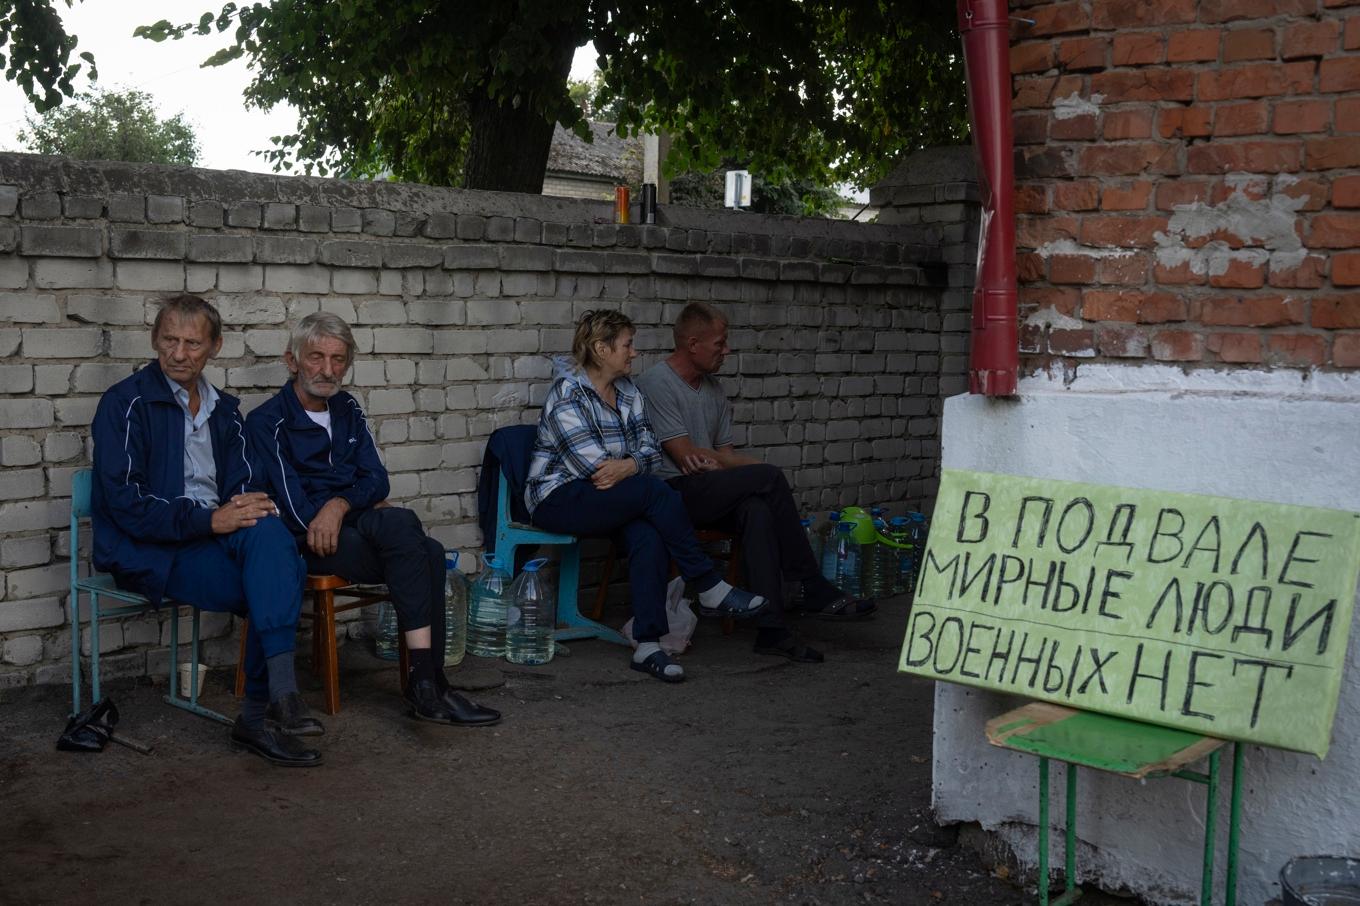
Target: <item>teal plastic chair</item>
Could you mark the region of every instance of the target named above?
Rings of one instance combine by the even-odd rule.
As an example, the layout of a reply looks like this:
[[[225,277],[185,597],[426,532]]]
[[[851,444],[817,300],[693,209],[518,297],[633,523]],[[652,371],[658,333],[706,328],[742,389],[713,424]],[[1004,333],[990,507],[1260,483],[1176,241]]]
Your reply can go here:
[[[93,474],[90,469],[74,473],[70,525],[71,542],[69,603],[72,653],[72,715],[81,712],[81,674],[79,600],[82,592],[88,596],[91,652],[89,659],[90,667],[91,702],[98,702],[101,696],[99,662],[100,655],[99,626],[101,620],[139,615],[155,609],[143,595],[117,588],[111,576],[92,574],[86,578],[79,577],[79,566],[81,559],[79,521],[90,515]],[[179,607],[189,607],[192,613],[192,630],[190,648],[190,663],[199,664],[200,636],[200,611],[196,608],[166,599],[161,606],[174,612],[170,635],[171,654],[167,703],[195,714],[226,724],[233,723],[230,719],[198,704],[198,670],[191,671],[189,695],[185,698],[179,694],[177,665],[179,661]],[[107,598],[120,603],[101,605],[101,598]]]
[[[621,633],[582,615],[578,605],[578,588],[580,576],[580,546],[576,536],[543,531],[532,526],[511,521],[509,484],[503,472],[499,472],[495,532],[495,551],[498,558],[513,569],[516,549],[520,546],[539,545],[560,545],[566,548],[562,554],[558,584],[556,620],[558,627],[554,638],[559,641],[596,638],[622,645],[630,645]]]

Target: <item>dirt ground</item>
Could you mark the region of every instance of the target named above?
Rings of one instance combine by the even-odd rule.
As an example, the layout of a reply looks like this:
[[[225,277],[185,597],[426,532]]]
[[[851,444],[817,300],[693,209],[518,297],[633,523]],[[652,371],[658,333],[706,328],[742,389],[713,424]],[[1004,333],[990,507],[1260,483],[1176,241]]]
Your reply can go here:
[[[115,745],[94,756],[54,751],[69,702],[69,688],[30,689],[0,705],[0,903],[128,903],[766,903],[1021,904],[1036,900],[990,873],[930,820],[931,683],[894,673],[907,603],[888,600],[876,621],[854,624],[802,621],[799,631],[828,654],[823,665],[797,665],[751,654],[749,629],[725,638],[716,624],[704,622],[683,661],[690,678],[672,687],[626,669],[624,650],[596,641],[570,643],[570,654],[536,669],[469,657],[451,676],[475,686],[501,684],[473,695],[507,715],[499,727],[472,730],[417,723],[402,715],[395,666],[373,658],[354,642],[345,647],[341,713],[327,719],[323,768],[290,771],[228,748],[227,728],[165,706],[162,686],[110,684],[127,735],[155,747],[149,757]],[[214,671],[204,703],[234,716],[224,671]],[[304,696],[317,705],[318,688],[303,668]]]

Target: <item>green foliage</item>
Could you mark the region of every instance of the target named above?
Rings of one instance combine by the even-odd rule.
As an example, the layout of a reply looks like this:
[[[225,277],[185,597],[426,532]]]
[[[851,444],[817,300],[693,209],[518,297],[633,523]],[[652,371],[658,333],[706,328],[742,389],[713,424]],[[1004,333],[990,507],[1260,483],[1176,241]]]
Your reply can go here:
[[[153,97],[138,90],[88,92],[76,95],[73,103],[48,110],[37,117],[27,117],[27,130],[21,130],[16,137],[36,153],[61,154],[82,159],[193,165],[198,159],[199,145],[194,132],[181,113],[164,120],[158,118]]]
[[[75,94],[74,81],[84,64],[71,62],[71,54],[77,43],[76,36],[67,34],[61,19],[51,0],[0,0],[0,64],[6,80],[17,83],[39,113],[61,105],[64,98]],[[77,57],[89,65],[89,80],[98,79],[93,55],[81,52]],[[71,8],[74,0],[64,0],[65,6]]]
[[[667,172],[710,171],[730,159],[779,183],[800,177],[825,185],[844,181],[864,188],[882,176],[901,151],[961,140],[967,133],[963,69],[953,3],[946,0],[838,0],[820,3],[791,0],[697,0],[691,3],[627,4],[610,21],[610,31],[595,36],[604,75],[603,99],[616,101],[621,129],[668,131],[673,137]]]
[[[839,210],[842,200],[834,190],[805,179],[772,180],[753,172],[751,187],[751,211],[758,213],[825,217],[834,216]],[[690,172],[679,174],[669,182],[671,204],[702,208],[719,209],[724,207],[726,170],[719,169],[709,173]]]
[[[276,0],[270,5],[236,6],[233,2],[193,23],[175,26],[165,20],[135,29],[135,34],[155,41],[231,30],[236,44],[206,60],[212,66],[245,55],[258,75],[246,90],[247,103],[267,109],[284,100],[299,109],[297,132],[272,138],[275,147],[265,154],[277,169],[291,169],[297,161],[307,173],[351,175],[388,171],[397,179],[447,185],[458,184],[469,136],[470,106],[479,96],[503,100],[515,106],[531,103],[545,120],[584,125],[580,109],[568,97],[564,78],[550,74],[544,64],[557,30],[568,27],[573,47],[587,39],[579,24],[584,7],[570,0],[548,4],[527,0],[425,2],[421,0]]]
[[[135,31],[153,40],[230,31],[235,43],[207,60],[206,66],[245,56],[256,75],[247,92],[247,102],[266,108],[285,100],[300,111],[296,133],[276,137],[267,157],[281,170],[300,162],[307,172],[357,174],[389,171],[399,178],[456,185],[472,132],[496,126],[478,115],[489,105],[532,112],[589,140],[585,115],[611,116],[623,135],[663,129],[674,137],[667,172],[708,171],[734,160],[782,185],[799,178],[823,185],[848,181],[863,186],[878,178],[900,151],[963,138],[967,131],[961,60],[951,0],[697,0],[648,4],[611,0],[278,0],[239,7],[234,3],[180,26],[163,20]],[[570,89],[559,65],[561,47],[578,47],[593,40],[601,73],[598,87]],[[498,132],[494,140],[505,157],[547,152]]]
[[[584,117],[590,121],[610,123],[615,122],[618,112],[616,105],[612,101],[602,100],[604,87],[602,74],[597,70],[589,80],[568,80],[568,92],[571,99],[582,111]]]

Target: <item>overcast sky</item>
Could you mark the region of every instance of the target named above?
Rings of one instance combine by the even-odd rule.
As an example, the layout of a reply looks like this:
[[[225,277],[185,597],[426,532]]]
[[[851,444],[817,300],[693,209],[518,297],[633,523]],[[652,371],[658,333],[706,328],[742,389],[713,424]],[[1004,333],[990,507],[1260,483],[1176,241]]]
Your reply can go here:
[[[246,108],[241,94],[252,76],[242,59],[220,67],[200,68],[199,63],[227,43],[226,36],[192,36],[159,44],[131,36],[135,27],[164,19],[177,23],[194,20],[203,12],[220,9],[221,4],[211,0],[196,4],[179,0],[86,0],[70,9],[56,3],[68,31],[79,37],[77,52],[88,51],[95,55],[99,72],[99,86],[105,89],[136,88],[153,96],[163,118],[182,112],[193,127],[201,146],[199,166],[216,169],[236,169],[270,172],[269,164],[251,152],[271,148],[269,136],[293,132],[297,120],[290,107],[279,106],[268,112]],[[11,82],[0,80],[0,150],[25,151],[15,136],[33,112],[21,90]],[[593,71],[595,53],[588,47],[578,51],[573,67],[572,78],[586,78]]]

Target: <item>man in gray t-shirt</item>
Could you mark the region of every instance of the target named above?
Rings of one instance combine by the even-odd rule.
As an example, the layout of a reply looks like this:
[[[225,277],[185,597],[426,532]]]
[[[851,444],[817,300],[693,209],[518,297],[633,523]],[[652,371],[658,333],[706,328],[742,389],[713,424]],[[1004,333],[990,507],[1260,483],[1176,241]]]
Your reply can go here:
[[[648,417],[659,440],[664,441],[685,437],[693,447],[714,451],[732,447],[731,412],[720,383],[711,374],[699,374],[696,388],[677,373],[674,365],[667,361],[647,371],[636,382],[642,390]],[[656,474],[663,479],[676,478],[686,473],[663,447],[663,462]]]
[[[806,662],[822,661],[822,654],[798,642],[784,623],[783,584],[785,576],[803,583],[803,611],[820,618],[841,620],[866,618],[877,608],[872,600],[853,599],[823,577],[803,531],[789,485],[781,469],[734,451],[730,407],[715,375],[729,353],[726,317],[708,303],[694,302],[685,307],[674,327],[675,350],[665,361],[647,370],[635,382],[643,393],[647,414],[664,451],[663,465],[659,472],[681,495],[690,519],[697,528],[717,528],[740,536],[749,590],[767,597],[773,604],[757,622],[756,651]]]

